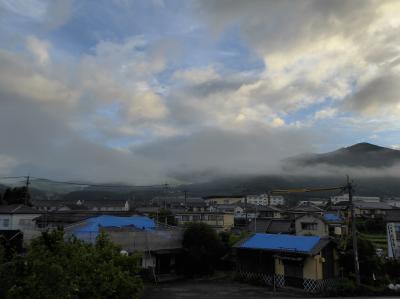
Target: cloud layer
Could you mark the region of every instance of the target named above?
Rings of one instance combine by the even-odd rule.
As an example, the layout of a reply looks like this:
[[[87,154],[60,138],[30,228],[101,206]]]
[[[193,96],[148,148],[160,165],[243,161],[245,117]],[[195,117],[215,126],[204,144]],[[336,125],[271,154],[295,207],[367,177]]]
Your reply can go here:
[[[124,1],[102,2],[96,5],[74,1],[13,1],[1,0],[0,8],[0,174],[35,174],[48,177],[102,181],[120,181],[141,184],[228,174],[260,174],[280,171],[280,159],[308,151],[321,151],[366,140],[388,145],[395,145],[400,134],[400,89],[400,51],[399,47],[400,5],[398,1],[321,1],[313,0],[289,1],[194,1],[176,2],[151,1],[135,4]]]

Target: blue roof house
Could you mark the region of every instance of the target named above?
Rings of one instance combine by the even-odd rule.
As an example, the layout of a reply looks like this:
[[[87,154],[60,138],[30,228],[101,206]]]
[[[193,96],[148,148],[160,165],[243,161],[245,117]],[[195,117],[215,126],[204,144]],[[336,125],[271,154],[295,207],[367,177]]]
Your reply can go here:
[[[268,284],[272,284],[274,280],[277,287],[281,287],[290,286],[300,288],[310,292],[316,292],[321,291],[326,284],[327,280],[334,279],[338,274],[338,263],[336,250],[334,245],[329,238],[317,236],[304,236],[280,234],[276,234],[257,233],[235,244],[234,248],[238,274],[243,278],[259,278]]]
[[[159,281],[160,277],[181,271],[179,261],[181,258],[183,232],[181,228],[166,227],[158,225],[151,219],[147,217],[135,215],[135,216],[124,217],[105,215],[96,217],[90,218],[66,228],[66,236],[73,235],[79,239],[90,243],[94,243],[99,234],[103,232],[108,236],[113,243],[119,246],[124,251],[128,253],[141,252],[141,267],[148,272],[150,278]]]
[[[138,230],[151,230],[156,228],[156,223],[151,219],[147,217],[141,216],[136,216],[125,217],[106,215],[103,215],[95,217],[89,218],[82,222],[74,225],[65,230],[79,239],[89,242],[95,242],[96,239],[100,232],[104,228],[116,228],[131,227]]]

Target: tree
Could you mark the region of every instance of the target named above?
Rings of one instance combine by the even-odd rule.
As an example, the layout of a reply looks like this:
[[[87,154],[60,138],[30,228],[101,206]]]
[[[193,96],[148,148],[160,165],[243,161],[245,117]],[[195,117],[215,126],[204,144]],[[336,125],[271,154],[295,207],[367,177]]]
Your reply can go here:
[[[30,195],[26,187],[16,187],[14,188],[7,188],[4,193],[2,197],[2,202],[9,205],[14,204],[23,204],[26,202],[27,205],[31,206]]]
[[[382,274],[382,264],[379,258],[376,254],[375,249],[373,245],[369,240],[362,238],[358,237],[358,247],[359,261],[361,281],[365,283],[371,282],[373,275],[377,276]],[[344,275],[348,277],[350,276],[354,276],[354,262],[352,242],[351,240],[348,240],[347,246],[347,250],[341,255],[341,264],[343,268]]]
[[[25,257],[16,256],[10,261],[0,265],[0,298],[30,298],[34,299],[58,298],[62,299],[67,298],[137,298],[142,288],[142,281],[137,275],[138,270],[137,265],[138,257],[121,255],[119,248],[111,243],[105,235],[100,235],[95,244],[88,244],[75,238],[64,241],[64,235],[62,231],[53,231],[42,235],[33,241]]]
[[[170,210],[166,209],[160,209],[157,216],[157,213],[153,213],[152,216],[152,218],[156,219],[159,223],[168,224],[166,225],[176,226],[177,224],[177,222],[175,218],[173,213]]]
[[[189,276],[204,275],[213,273],[217,264],[223,253],[223,246],[217,234],[213,228],[206,224],[202,223],[192,223],[186,228],[183,239],[183,247],[185,254],[185,274]]]

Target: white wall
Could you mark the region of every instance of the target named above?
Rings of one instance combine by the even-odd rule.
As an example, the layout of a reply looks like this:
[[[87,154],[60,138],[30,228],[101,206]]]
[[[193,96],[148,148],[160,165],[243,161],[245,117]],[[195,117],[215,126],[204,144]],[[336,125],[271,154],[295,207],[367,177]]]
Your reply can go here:
[[[35,222],[33,219],[40,216],[40,214],[0,214],[0,230],[21,230],[24,234],[24,241],[29,241],[40,234],[40,230],[36,226]],[[8,225],[6,227],[5,222],[8,222]]]

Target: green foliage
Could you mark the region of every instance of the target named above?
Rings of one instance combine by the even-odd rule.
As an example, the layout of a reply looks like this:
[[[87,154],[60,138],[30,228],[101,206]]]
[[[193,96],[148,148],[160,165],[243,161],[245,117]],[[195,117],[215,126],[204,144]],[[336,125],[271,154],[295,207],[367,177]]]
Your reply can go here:
[[[161,210],[157,213],[151,213],[150,217],[160,223],[169,225],[174,226],[178,225],[174,215],[170,210],[166,209],[159,209]]]
[[[199,276],[213,273],[220,259],[224,253],[223,245],[214,229],[208,225],[203,223],[190,223],[185,231],[183,239],[183,246],[185,253],[185,274],[188,276]]]
[[[386,234],[386,227],[385,222],[381,219],[367,219],[363,221],[359,220],[356,222],[357,230],[363,233],[374,234]]]
[[[16,204],[24,204],[26,200],[27,201],[27,205],[31,206],[30,195],[26,187],[17,187],[13,188],[7,188],[4,193],[0,202],[7,205]]]
[[[49,233],[45,233],[33,240],[26,257],[16,256],[10,261],[0,265],[0,298],[30,298],[34,299],[59,298],[137,298],[142,288],[142,281],[137,275],[137,256],[125,256],[120,254],[119,248],[111,243],[104,235],[100,235],[95,245],[85,243],[76,239],[64,240],[63,231],[54,231]]]
[[[378,277],[383,275],[382,263],[380,259],[376,254],[375,249],[373,245],[369,240],[362,238],[358,238],[358,248],[360,271],[361,281],[365,283],[373,283],[373,276]],[[341,255],[341,263],[345,277],[354,277],[354,260],[352,246],[352,242],[350,238],[347,247],[347,251]]]

